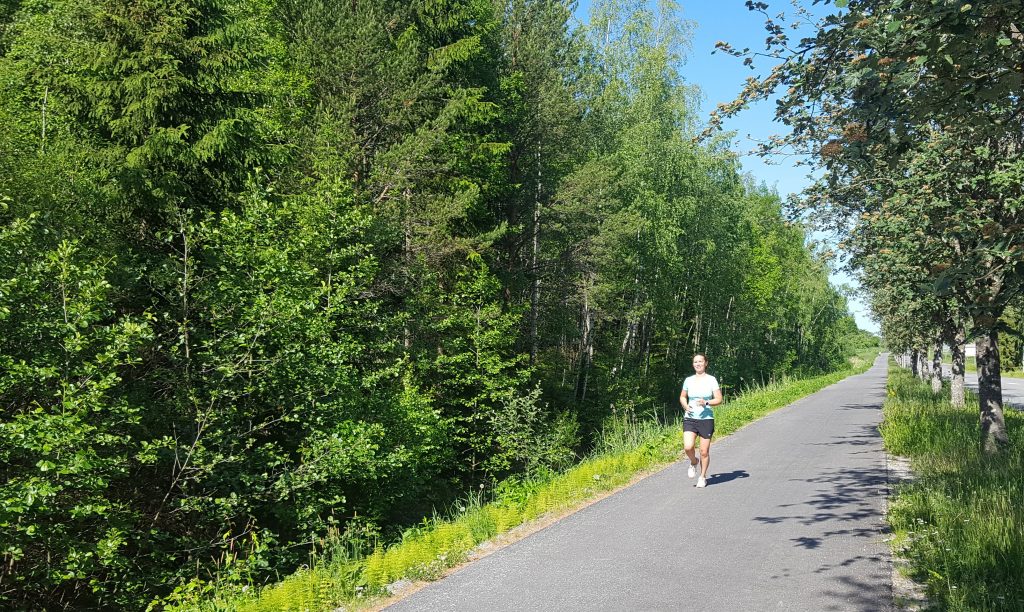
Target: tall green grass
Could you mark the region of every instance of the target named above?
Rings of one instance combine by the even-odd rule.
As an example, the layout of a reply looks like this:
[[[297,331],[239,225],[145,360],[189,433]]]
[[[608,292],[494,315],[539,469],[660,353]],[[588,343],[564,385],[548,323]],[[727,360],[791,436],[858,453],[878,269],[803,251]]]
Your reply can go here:
[[[912,577],[926,585],[929,601],[939,609],[956,611],[979,610],[1024,611],[1024,438],[1024,415],[1007,410],[1006,419],[1012,445],[1003,457],[985,458],[979,450],[980,431],[977,400],[972,394],[963,409],[952,408],[947,393],[933,395],[928,384],[915,379],[905,370],[891,367],[882,433],[888,452],[910,458],[915,480],[900,486],[890,503],[889,521],[895,533],[894,552],[907,560]]]
[[[365,552],[346,546],[335,533],[324,539],[308,566],[275,584],[260,589],[221,584],[212,594],[188,599],[176,608],[183,610],[267,612],[332,610],[340,606],[351,608],[368,607],[387,594],[387,586],[399,580],[428,580],[438,578],[448,569],[464,561],[475,547],[524,523],[570,510],[601,494],[622,487],[639,474],[675,461],[683,448],[680,423],[662,424],[656,421],[620,418],[608,420],[593,455],[563,473],[549,473],[505,481],[486,497],[482,493],[470,495],[444,516],[434,516],[405,531],[401,539]],[[783,406],[869,367],[878,351],[867,351],[851,359],[845,370],[802,380],[782,380],[745,391],[742,395],[716,409],[716,438],[727,434]]]

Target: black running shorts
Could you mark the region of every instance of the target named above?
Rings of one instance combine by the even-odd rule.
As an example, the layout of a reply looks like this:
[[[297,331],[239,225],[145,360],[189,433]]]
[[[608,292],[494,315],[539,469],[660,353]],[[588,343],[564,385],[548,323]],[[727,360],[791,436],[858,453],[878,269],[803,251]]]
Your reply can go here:
[[[715,425],[714,419],[702,419],[684,418],[684,432],[696,432],[700,438],[711,439],[714,433]]]

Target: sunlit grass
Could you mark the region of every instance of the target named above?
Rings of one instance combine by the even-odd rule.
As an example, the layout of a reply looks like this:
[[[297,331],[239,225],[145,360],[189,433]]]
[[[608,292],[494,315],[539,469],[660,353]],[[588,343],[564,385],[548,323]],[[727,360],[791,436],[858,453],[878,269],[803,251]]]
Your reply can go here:
[[[1024,415],[1007,410],[1006,419],[1012,447],[1002,457],[986,458],[980,454],[980,432],[977,401],[971,394],[965,408],[952,408],[946,394],[932,395],[929,385],[913,378],[907,371],[891,367],[882,434],[890,453],[910,457],[915,480],[901,487],[890,502],[889,521],[895,533],[894,551],[908,559],[911,576],[926,585],[930,601],[938,608],[957,611],[978,610],[1024,610],[1024,439]]]
[[[530,479],[503,482],[485,501],[483,494],[473,495],[456,506],[448,517],[435,516],[405,531],[400,541],[377,547],[363,556],[339,544],[325,544],[326,553],[313,559],[309,566],[275,584],[242,592],[241,587],[224,585],[212,596],[183,605],[180,609],[212,611],[316,611],[369,606],[387,594],[386,586],[400,580],[431,580],[443,575],[444,571],[464,561],[476,546],[523,524],[574,509],[601,494],[622,487],[639,474],[665,465],[677,459],[683,449],[680,424],[663,425],[655,421],[639,421],[622,418],[609,420],[596,447],[596,453],[564,473],[537,475]],[[866,352],[851,360],[849,368],[835,373],[801,380],[784,380],[750,390],[716,410],[716,438],[721,437],[777,409],[871,366],[876,352]]]

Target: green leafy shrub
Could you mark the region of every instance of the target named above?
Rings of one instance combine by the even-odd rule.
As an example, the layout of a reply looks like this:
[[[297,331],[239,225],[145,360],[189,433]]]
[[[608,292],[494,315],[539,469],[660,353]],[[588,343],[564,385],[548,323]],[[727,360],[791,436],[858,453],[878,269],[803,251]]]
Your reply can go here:
[[[154,338],[148,319],[123,315],[112,306],[114,288],[108,279],[117,261],[96,255],[73,240],[58,240],[34,218],[9,221],[0,230],[0,353],[0,492],[0,549],[2,553],[0,606],[17,608],[60,607],[74,601],[112,607],[131,600],[140,586],[129,577],[135,572],[132,552],[145,525],[141,512],[131,502],[136,474],[133,458],[143,450],[142,407],[129,391],[143,350]],[[108,587],[121,581],[121,591]]]

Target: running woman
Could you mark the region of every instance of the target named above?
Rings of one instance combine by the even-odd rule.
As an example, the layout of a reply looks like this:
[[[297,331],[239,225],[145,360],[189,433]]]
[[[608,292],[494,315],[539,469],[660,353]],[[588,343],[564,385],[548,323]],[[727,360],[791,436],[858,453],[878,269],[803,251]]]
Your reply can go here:
[[[696,485],[699,489],[707,486],[706,478],[709,462],[709,452],[714,429],[714,415],[711,407],[723,403],[723,398],[719,385],[715,377],[706,373],[707,361],[704,355],[698,354],[693,357],[692,363],[695,373],[685,379],[680,395],[680,403],[686,411],[684,418],[684,450],[690,462],[688,469],[688,477],[693,478],[700,472]],[[694,446],[698,435],[700,439],[700,458],[696,458]]]

